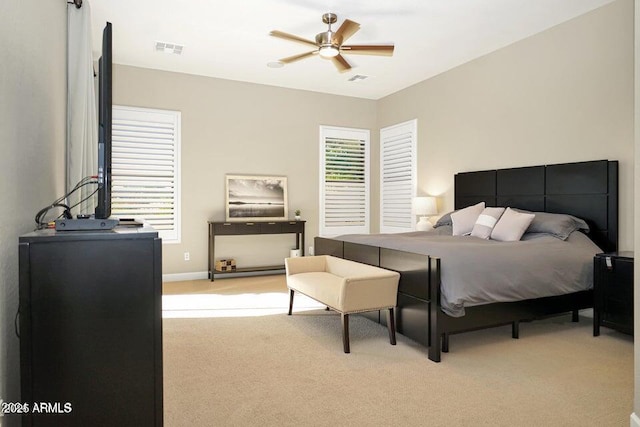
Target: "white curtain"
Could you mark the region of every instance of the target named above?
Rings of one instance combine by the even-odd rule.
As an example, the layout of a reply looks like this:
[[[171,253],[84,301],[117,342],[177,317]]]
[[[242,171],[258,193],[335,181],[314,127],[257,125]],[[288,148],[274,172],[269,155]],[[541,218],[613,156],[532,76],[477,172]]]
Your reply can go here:
[[[68,5],[68,69],[67,86],[68,90],[67,109],[67,191],[71,190],[83,177],[97,175],[97,150],[98,128],[97,109],[92,51],[90,6],[88,0],[84,0],[81,9],[76,8],[73,4]],[[72,206],[89,196],[97,188],[97,184],[91,184],[74,193],[68,200],[68,204]],[[95,196],[73,209],[73,213],[93,213],[95,209]]]

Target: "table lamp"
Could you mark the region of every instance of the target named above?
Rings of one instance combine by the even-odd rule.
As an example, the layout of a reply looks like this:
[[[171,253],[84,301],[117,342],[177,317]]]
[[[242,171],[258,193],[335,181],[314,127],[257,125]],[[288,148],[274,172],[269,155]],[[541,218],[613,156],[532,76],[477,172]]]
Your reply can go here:
[[[427,196],[425,197],[417,197],[413,198],[413,202],[414,214],[421,217],[416,225],[416,230],[421,231],[427,231],[432,229],[433,227],[428,217],[429,216],[437,215],[436,198],[431,196]]]

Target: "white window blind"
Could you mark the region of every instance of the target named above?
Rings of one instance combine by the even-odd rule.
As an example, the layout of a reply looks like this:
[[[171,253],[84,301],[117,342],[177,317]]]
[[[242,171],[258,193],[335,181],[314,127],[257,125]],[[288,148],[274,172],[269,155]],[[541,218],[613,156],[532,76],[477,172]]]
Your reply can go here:
[[[417,179],[416,162],[417,119],[380,129],[380,233],[406,232],[415,230],[416,219],[412,212],[412,200],[417,191]]]
[[[370,171],[370,140],[369,130],[320,126],[320,228],[319,232],[321,236],[332,236],[348,233],[369,233],[370,227],[369,217],[370,213],[369,201]]]
[[[180,132],[181,112],[118,106],[113,106],[112,127],[112,215],[123,218],[142,218],[157,230],[164,242],[180,242],[180,205],[179,201],[180,163]]]

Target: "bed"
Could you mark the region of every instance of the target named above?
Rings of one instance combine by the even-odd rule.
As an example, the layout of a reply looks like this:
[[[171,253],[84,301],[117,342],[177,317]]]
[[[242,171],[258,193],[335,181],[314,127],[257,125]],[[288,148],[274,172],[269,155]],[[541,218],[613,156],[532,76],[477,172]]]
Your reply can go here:
[[[578,310],[593,307],[592,270],[588,272],[588,285],[564,286],[561,281],[572,282],[561,274],[556,278],[561,287],[543,298],[525,292],[505,299],[509,301],[492,300],[486,296],[458,304],[447,286],[455,272],[461,285],[473,289],[476,283],[469,283],[469,271],[466,277],[464,263],[457,257],[455,249],[442,249],[443,243],[431,247],[418,241],[431,233],[431,240],[451,240],[445,225],[430,233],[408,233],[401,235],[353,235],[330,239],[318,237],[314,240],[316,254],[326,254],[378,266],[400,272],[401,276],[398,292],[398,307],[396,311],[396,323],[398,332],[427,347],[429,359],[435,362],[441,361],[441,352],[449,352],[449,335],[483,328],[511,324],[513,338],[519,338],[519,323],[571,312],[573,321],[578,321]],[[589,229],[587,235],[575,230],[566,240],[581,247],[588,259],[595,252],[616,250],[618,239],[618,161],[601,160],[584,162],[459,173],[455,175],[455,210],[483,202],[488,206],[507,206],[529,211],[572,215],[585,221]],[[512,249],[504,250],[508,243],[486,242],[494,247],[496,252],[484,255],[510,264],[509,268],[495,268],[495,273],[484,271],[483,275],[497,274],[507,281],[528,277],[526,256],[518,263],[507,257],[510,252],[517,254],[520,249],[514,243]],[[554,261],[541,261],[533,254],[531,263],[539,265],[531,271],[548,269],[562,274],[564,265],[538,264]],[[523,240],[540,239],[556,239],[552,237],[527,233]],[[386,325],[386,318],[375,312],[367,317]],[[458,251],[473,253],[473,247]],[[487,250],[479,248],[478,254],[484,254]],[[539,240],[525,243],[530,247]],[[581,274],[586,277],[583,264]],[[592,269],[592,261],[587,268]]]

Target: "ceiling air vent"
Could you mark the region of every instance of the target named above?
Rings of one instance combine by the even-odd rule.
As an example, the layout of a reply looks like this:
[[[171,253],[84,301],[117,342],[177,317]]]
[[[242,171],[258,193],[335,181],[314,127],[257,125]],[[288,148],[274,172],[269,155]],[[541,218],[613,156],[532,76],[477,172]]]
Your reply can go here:
[[[155,50],[158,51],[166,53],[171,53],[179,55],[182,53],[184,46],[179,44],[171,43],[156,41]]]
[[[348,81],[354,82],[364,80],[368,78],[368,76],[362,75],[355,75],[348,79]]]

